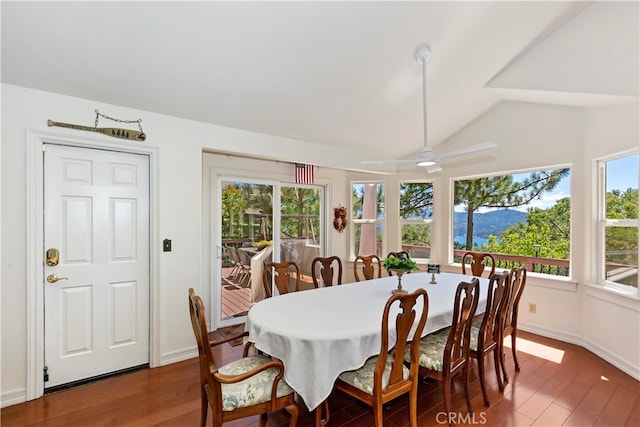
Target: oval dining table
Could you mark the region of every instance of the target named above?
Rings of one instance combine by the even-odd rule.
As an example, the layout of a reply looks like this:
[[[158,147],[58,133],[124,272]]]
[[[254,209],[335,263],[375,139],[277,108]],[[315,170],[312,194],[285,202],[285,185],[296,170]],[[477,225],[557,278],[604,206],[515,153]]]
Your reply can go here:
[[[381,342],[381,319],[386,302],[398,285],[398,279],[395,275],[381,278],[284,294],[263,300],[253,305],[249,310],[246,325],[248,340],[254,343],[257,349],[282,361],[285,368],[284,378],[303,400],[309,411],[317,409],[315,420],[319,420],[319,407],[331,394],[335,380],[341,373],[361,367],[368,358],[379,353]],[[451,273],[435,273],[436,284],[432,284],[432,274],[423,271],[402,275],[402,288],[410,292],[423,287],[427,292],[429,305],[426,325],[423,331],[423,336],[449,326],[452,320],[454,297],[457,286],[462,281],[470,281],[473,276]],[[488,279],[480,278],[480,296],[477,313],[485,312]],[[416,310],[423,310],[420,303]],[[396,328],[390,325],[390,332]],[[390,339],[391,346],[396,339]]]

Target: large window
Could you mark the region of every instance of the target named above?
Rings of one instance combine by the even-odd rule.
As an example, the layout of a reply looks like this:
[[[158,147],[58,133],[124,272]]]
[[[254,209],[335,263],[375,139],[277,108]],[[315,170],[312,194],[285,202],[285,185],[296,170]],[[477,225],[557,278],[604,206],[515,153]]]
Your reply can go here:
[[[431,226],[433,211],[433,184],[424,182],[401,182],[399,187],[400,195],[400,222],[402,241],[401,240],[402,250],[408,251],[412,259],[429,259],[431,255]]]
[[[600,253],[599,262],[600,280],[608,284],[622,285],[637,288],[638,284],[638,154],[606,160],[599,161],[599,219]]]
[[[352,184],[352,208],[351,206],[353,228],[351,227],[352,236],[351,243],[351,250],[352,258],[356,255],[366,255],[375,254],[381,257],[383,252],[382,241],[385,220],[384,197],[384,184],[377,182],[356,182]]]
[[[525,266],[529,272],[565,276],[569,276],[570,234],[570,169],[560,169],[538,170],[530,172],[454,181],[453,244],[455,262],[460,262],[461,255],[468,249],[492,253],[499,268],[510,268],[516,266]]]

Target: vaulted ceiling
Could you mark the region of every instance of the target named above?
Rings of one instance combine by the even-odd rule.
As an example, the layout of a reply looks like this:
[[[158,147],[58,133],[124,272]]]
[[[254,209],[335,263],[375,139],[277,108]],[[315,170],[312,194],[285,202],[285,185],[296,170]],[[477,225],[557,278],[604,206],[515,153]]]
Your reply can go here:
[[[430,45],[434,55],[428,66],[428,132],[431,145],[439,144],[502,100],[516,100],[582,106],[603,105],[638,101],[639,50],[638,2],[529,1],[465,2],[145,2],[2,2],[2,82],[210,123],[323,144],[371,150],[379,157],[401,157],[416,152],[423,146],[421,69],[416,63],[413,52],[424,43]]]

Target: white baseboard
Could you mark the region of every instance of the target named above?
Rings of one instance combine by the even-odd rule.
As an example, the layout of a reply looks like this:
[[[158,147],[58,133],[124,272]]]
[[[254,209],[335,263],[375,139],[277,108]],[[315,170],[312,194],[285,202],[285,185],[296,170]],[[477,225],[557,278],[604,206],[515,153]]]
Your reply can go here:
[[[569,334],[563,331],[547,328],[542,327],[524,322],[518,322],[518,329],[538,335],[577,345],[584,347],[583,343],[583,339],[581,336],[574,334]]]
[[[193,358],[198,356],[197,346],[186,348],[179,350],[167,353],[162,354],[160,360],[160,366],[168,365],[174,363],[179,362]]]
[[[2,393],[0,396],[0,408],[4,408],[13,405],[21,403],[26,402],[26,388],[21,388],[23,389],[18,389]]]
[[[640,382],[640,367],[634,365],[628,361],[617,356],[606,349],[591,341],[585,339],[583,347],[605,360]]]
[[[519,322],[518,329],[535,334],[580,346],[593,353],[604,360],[610,363],[633,378],[640,381],[640,367],[634,365],[628,361],[612,353],[598,344],[578,335],[572,334],[568,334],[564,332],[546,328],[542,328],[538,326]]]

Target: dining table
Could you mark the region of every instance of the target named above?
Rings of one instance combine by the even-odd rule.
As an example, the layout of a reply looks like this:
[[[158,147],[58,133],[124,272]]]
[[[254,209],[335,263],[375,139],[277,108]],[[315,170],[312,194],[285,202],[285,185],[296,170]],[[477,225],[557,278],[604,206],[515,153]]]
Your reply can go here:
[[[388,276],[381,278],[278,295],[256,303],[249,310],[245,327],[248,332],[248,339],[258,350],[282,361],[285,368],[284,378],[303,400],[310,412],[318,407],[330,396],[335,381],[341,373],[361,367],[368,358],[379,353],[381,344],[381,323],[384,306],[398,285],[398,276]],[[455,293],[458,285],[461,281],[469,282],[473,276],[453,273],[438,273],[415,272],[402,275],[402,288],[409,292],[423,287],[428,293],[428,306],[427,321],[423,331],[423,336],[449,326],[452,319]],[[476,313],[483,313],[486,303],[488,279],[480,278],[480,297]],[[395,326],[392,320],[396,316],[390,316],[390,332],[394,334]],[[419,313],[423,309],[421,301],[416,308]],[[390,347],[396,342],[394,336],[390,341]]]

